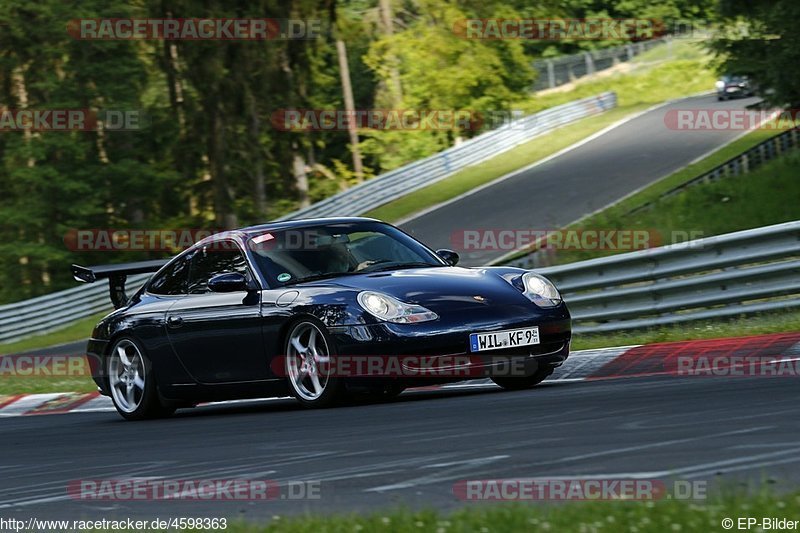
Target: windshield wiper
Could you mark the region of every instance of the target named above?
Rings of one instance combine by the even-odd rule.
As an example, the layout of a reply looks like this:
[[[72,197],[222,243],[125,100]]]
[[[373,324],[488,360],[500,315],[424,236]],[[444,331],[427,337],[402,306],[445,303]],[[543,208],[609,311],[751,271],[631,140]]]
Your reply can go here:
[[[443,266],[424,262],[394,262],[382,261],[372,266],[377,266],[377,268],[368,267],[358,272],[362,273],[375,272],[399,269],[410,268],[430,267]]]
[[[345,276],[407,268],[433,267],[442,266],[425,262],[392,262],[389,260],[382,260],[364,269],[356,271],[338,272],[322,273],[295,279],[285,282],[284,286],[294,285],[299,283],[315,281]]]
[[[285,282],[283,286],[294,285],[300,283],[320,280],[333,278],[352,275],[355,273],[353,272],[330,272],[328,273],[324,273],[307,276],[302,278],[298,278]]]

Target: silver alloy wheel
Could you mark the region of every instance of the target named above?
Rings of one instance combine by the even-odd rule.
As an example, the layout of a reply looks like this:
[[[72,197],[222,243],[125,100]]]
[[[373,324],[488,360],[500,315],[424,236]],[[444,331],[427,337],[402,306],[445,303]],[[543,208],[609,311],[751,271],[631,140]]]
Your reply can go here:
[[[317,326],[309,322],[303,322],[292,329],[287,348],[286,365],[287,375],[294,390],[303,400],[313,401],[319,399],[324,392],[330,377],[330,369],[328,365],[330,360],[328,347],[324,336]]]
[[[130,340],[122,339],[115,346],[108,359],[110,392],[117,407],[125,413],[133,413],[142,403],[144,396],[146,374],[143,356],[135,344]]]

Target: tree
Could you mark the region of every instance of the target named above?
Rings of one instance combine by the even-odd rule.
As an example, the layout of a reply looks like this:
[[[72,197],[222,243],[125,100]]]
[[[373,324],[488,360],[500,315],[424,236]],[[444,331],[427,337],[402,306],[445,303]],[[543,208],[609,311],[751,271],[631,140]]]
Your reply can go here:
[[[399,70],[403,91],[401,104],[396,107],[392,93],[377,96],[376,106],[429,111],[463,111],[478,116],[508,109],[512,102],[528,92],[535,75],[521,40],[488,40],[466,39],[454,33],[453,28],[458,21],[486,15],[478,12],[467,12],[444,0],[425,0],[417,3],[417,10],[406,15],[405,29],[377,39],[372,44],[363,61],[390,87],[395,67]],[[456,137],[475,135],[471,125],[452,130],[428,131],[365,131],[368,138],[364,143],[365,152],[377,158],[382,169],[390,169],[450,146]]]
[[[750,75],[768,104],[793,108],[800,105],[800,79],[796,67],[800,62],[800,38],[793,23],[800,14],[800,3],[793,0],[720,0],[720,11],[723,29],[712,42],[712,49],[718,54],[720,61],[720,70],[724,72]]]
[[[157,183],[163,176],[151,160],[142,138],[133,133],[101,131],[37,132],[27,130],[23,132],[3,132],[0,143],[0,298],[7,300],[29,297],[66,285],[70,277],[67,265],[76,256],[65,246],[64,237],[72,227],[106,227],[124,220],[126,224],[140,220],[151,210],[156,209],[156,200],[146,193],[159,191]],[[0,99],[7,109],[87,109],[96,112],[105,109],[137,110],[143,108],[141,98],[146,78],[146,69],[133,44],[126,41],[91,42],[75,40],[65,32],[66,21],[80,16],[130,13],[125,3],[85,2],[78,9],[55,0],[34,3],[10,0],[0,8],[0,22],[7,31],[0,32],[0,46],[4,52],[0,64]]]

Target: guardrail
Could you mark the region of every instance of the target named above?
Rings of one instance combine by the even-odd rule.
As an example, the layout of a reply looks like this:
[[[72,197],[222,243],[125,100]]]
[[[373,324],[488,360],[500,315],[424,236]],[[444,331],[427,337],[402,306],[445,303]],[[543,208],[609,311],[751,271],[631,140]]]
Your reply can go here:
[[[800,307],[800,221],[786,223],[696,240],[657,248],[557,266],[537,269],[558,286],[572,313],[575,333],[596,333],[644,328],[707,319],[716,319]],[[511,266],[528,267],[524,259],[510,262]]]
[[[84,285],[19,302],[0,306],[0,343],[13,342],[35,334],[44,333],[70,323],[103,311],[111,311],[108,283],[104,282]],[[131,294],[140,288],[149,277],[149,273],[144,275],[129,276],[127,284],[127,293]]]
[[[539,112],[509,123],[431,156],[383,174],[303,209],[291,213],[278,220],[332,216],[353,216],[362,214],[377,207],[446,178],[467,167],[494,157],[555,128],[583,118],[601,113],[617,106],[617,95],[611,91],[599,95],[578,100]]]

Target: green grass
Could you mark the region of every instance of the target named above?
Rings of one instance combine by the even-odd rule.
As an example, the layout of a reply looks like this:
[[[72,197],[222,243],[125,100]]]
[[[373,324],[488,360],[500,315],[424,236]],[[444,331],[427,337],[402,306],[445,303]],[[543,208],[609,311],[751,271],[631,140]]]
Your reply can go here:
[[[26,338],[17,342],[11,343],[0,344],[0,354],[11,354],[29,351],[41,348],[87,339],[90,335],[95,325],[108,313],[104,312],[80,320],[66,325],[64,328],[41,335]]]
[[[84,375],[56,376],[32,375],[33,376],[0,374],[0,396],[5,395],[64,392],[91,392],[97,389],[86,369]],[[0,344],[0,354],[7,354],[2,356],[32,351],[49,346],[88,339],[91,334],[93,328],[96,324],[106,313],[98,314],[68,325],[63,329],[43,335],[28,338],[15,343],[5,344]],[[1,363],[0,368],[4,368]]]
[[[648,55],[641,56],[639,60],[642,64],[629,71],[576,82],[571,90],[538,95],[519,103],[513,107],[530,113],[610,90],[616,91],[618,96],[618,108],[598,116],[586,118],[543,135],[483,163],[466,168],[450,177],[365,213],[365,216],[391,221],[397,221],[532,164],[584,139],[616,122],[655,104],[713,88],[715,76],[709,65],[709,58],[694,42],[680,42],[673,45],[673,59],[647,65]],[[657,49],[647,53],[657,54]]]
[[[776,496],[763,491],[750,497],[734,491],[707,501],[694,501],[674,499],[641,502],[601,501],[573,502],[562,505],[534,504],[491,504],[475,503],[449,514],[432,511],[411,512],[401,510],[363,515],[309,516],[294,518],[274,517],[269,525],[234,523],[227,530],[232,533],[279,532],[306,533],[384,532],[478,532],[483,533],[521,531],[567,532],[636,531],[642,533],[725,531],[721,525],[723,518],[754,517],[773,517],[794,520],[800,519],[800,494]]]
[[[573,339],[572,350],[580,350],[607,347],[646,344],[664,342],[746,336],[795,331],[800,331],[800,311],[779,312],[738,318],[727,321],[703,321],[628,332],[615,332],[600,334],[576,334]]]
[[[72,392],[81,393],[97,391],[97,386],[92,380],[88,372],[84,375],[80,376],[61,377],[37,376],[5,376],[4,374],[0,380],[0,400],[2,400],[2,396],[7,396],[23,394],[59,393]]]

